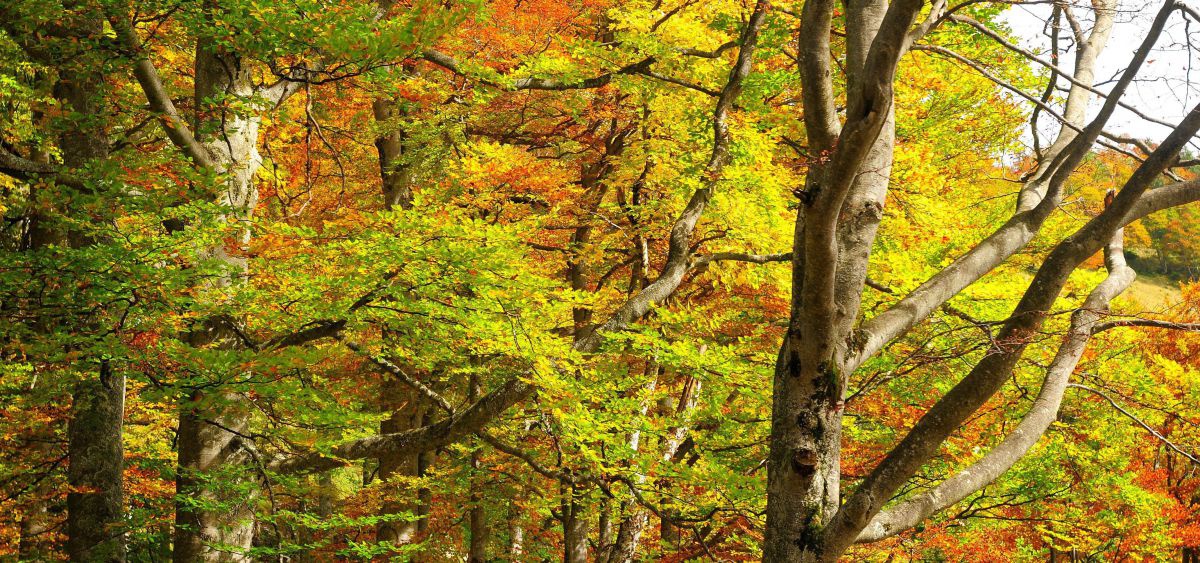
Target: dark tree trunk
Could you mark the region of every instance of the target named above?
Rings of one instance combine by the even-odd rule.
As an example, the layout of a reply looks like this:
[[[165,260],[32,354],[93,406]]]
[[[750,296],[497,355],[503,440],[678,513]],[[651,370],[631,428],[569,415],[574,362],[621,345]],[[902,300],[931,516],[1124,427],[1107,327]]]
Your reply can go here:
[[[123,513],[122,474],[123,470],[122,427],[125,387],[125,376],[115,371],[106,359],[98,362],[98,375],[81,380],[73,390],[71,416],[68,426],[68,482],[71,488],[67,496],[67,553],[73,561],[124,562],[126,554]],[[81,61],[69,61],[67,67],[60,69],[58,82],[54,85],[54,96],[75,114],[84,117],[77,123],[68,123],[59,140],[64,164],[71,169],[80,169],[88,164],[108,157],[109,144],[100,120],[103,113],[104,78],[97,68]],[[83,43],[97,41],[103,31],[102,14],[82,9],[79,14],[67,17],[68,23]],[[43,231],[36,238],[64,239],[70,247],[80,248],[96,243],[87,233],[70,232],[56,236]],[[84,330],[100,330],[86,319],[79,319]]]
[[[381,510],[384,515],[407,514],[410,518],[381,522],[376,531],[377,541],[385,541],[400,545],[413,542],[420,528],[417,518],[422,515],[418,494],[406,485],[403,490],[386,483],[398,479],[419,477],[422,472],[420,454],[383,455],[379,459],[378,477],[385,482],[385,497]],[[417,401],[416,393],[393,378],[386,378],[382,384],[381,394],[383,403],[393,414],[379,425],[381,433],[396,433],[419,427],[423,420],[423,412]]]
[[[84,380],[76,386],[68,432],[70,459],[68,478],[71,489],[67,496],[68,518],[67,552],[73,561],[103,562],[125,561],[125,551],[122,488],[123,455],[121,435],[125,388],[125,376],[115,374],[107,362],[103,362],[98,379]]]

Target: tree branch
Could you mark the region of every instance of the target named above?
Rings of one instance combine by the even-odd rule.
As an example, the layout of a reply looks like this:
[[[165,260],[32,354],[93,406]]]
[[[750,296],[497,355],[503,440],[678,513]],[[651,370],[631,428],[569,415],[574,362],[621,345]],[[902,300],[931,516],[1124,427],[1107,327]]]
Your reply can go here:
[[[658,279],[632,297],[593,333],[575,343],[574,348],[585,353],[598,349],[602,333],[622,330],[646,312],[654,304],[666,299],[677,288],[688,268],[689,249],[688,242],[711,191],[728,159],[729,132],[726,121],[730,108],[740,91],[743,80],[750,71],[759,30],[764,20],[768,4],[766,0],[758,1],[743,33],[738,58],[714,110],[714,146],[706,172],[706,185],[695,193],[673,228],[668,259]],[[332,448],[329,453],[311,452],[278,459],[269,466],[272,470],[282,473],[313,472],[342,466],[349,460],[377,457],[383,454],[400,455],[425,451],[451,443],[478,431],[513,405],[529,397],[536,390],[525,375],[509,380],[462,411],[455,411],[442,421],[403,433],[385,434],[345,443]]]
[[[1125,409],[1107,394],[1097,389],[1082,384],[1070,383],[1068,387],[1083,389],[1093,393],[1105,399],[1110,405],[1121,413],[1135,422],[1157,439],[1173,450],[1186,458],[1194,464],[1200,465],[1200,460],[1182,449],[1139,418]]]
[[[1037,398],[1015,429],[988,453],[932,489],[914,496],[876,515],[855,541],[859,543],[878,541],[912,528],[929,517],[957,503],[987,486],[1025,456],[1056,419],[1068,381],[1096,330],[1097,322],[1106,311],[1111,300],[1129,288],[1137,274],[1127,266],[1123,253],[1123,234],[1119,229],[1105,249],[1105,257],[1109,275],[1091,291],[1081,306],[1073,315],[1069,329],[1046,373]]]
[[[692,256],[692,267],[706,265],[712,262],[723,261],[737,261],[758,264],[762,264],[776,262],[785,262],[791,260],[793,253],[787,253],[765,254],[766,255],[731,252],[720,252],[709,255]]]
[[[143,50],[126,12],[116,13],[114,7],[108,7],[107,12],[108,19],[122,47],[128,51],[134,62],[134,74],[150,105],[151,110],[159,115],[161,124],[170,140],[200,167],[212,169],[216,166],[211,155],[197,140],[167,94],[155,67]]]

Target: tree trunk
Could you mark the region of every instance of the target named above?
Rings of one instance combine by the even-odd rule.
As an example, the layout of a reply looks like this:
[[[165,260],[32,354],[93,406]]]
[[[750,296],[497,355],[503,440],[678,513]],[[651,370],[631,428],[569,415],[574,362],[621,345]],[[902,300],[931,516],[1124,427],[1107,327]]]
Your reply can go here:
[[[413,208],[413,195],[411,187],[411,165],[405,161],[406,153],[405,134],[398,124],[390,122],[405,116],[393,99],[379,98],[373,101],[372,110],[376,125],[387,127],[375,140],[379,163],[384,208],[390,210],[398,207],[407,210]],[[384,515],[405,514],[411,518],[379,523],[376,534],[377,541],[387,541],[399,546],[415,541],[418,533],[427,529],[428,492],[414,491],[406,486],[402,491],[390,486],[381,509]],[[392,413],[391,417],[381,424],[381,433],[394,433],[419,428],[425,421],[427,408],[422,405],[419,394],[402,382],[387,376],[382,383],[380,392],[382,408]],[[385,455],[379,458],[379,478],[385,481],[398,478],[416,479],[423,475],[429,457],[423,453]]]
[[[125,376],[114,370],[107,360],[99,360],[97,375],[81,380],[73,389],[71,415],[68,425],[68,443],[67,552],[72,561],[124,562],[126,554],[123,508],[123,464],[122,425],[125,391]],[[72,61],[59,71],[59,78],[54,87],[54,96],[67,108],[85,119],[70,124],[59,140],[64,165],[73,169],[80,169],[89,163],[109,157],[109,143],[102,126],[104,78],[97,68],[78,61]],[[82,14],[68,17],[70,25],[83,41],[95,41],[104,32],[102,15],[85,9]],[[65,238],[68,245],[77,249],[95,243],[87,234],[71,231],[55,238]],[[100,330],[86,319],[79,319],[87,329]]]
[[[650,511],[630,501],[622,508],[630,514],[623,519],[619,528],[616,542],[608,559],[608,563],[631,563],[635,558],[640,539],[650,520]],[[659,406],[665,413],[674,410],[676,416],[686,416],[695,408],[701,387],[701,381],[693,377],[686,377],[683,383],[678,400],[673,406],[669,398],[664,397]],[[661,443],[660,458],[663,462],[672,462],[688,431],[688,425],[684,425],[669,429]],[[665,518],[660,520],[660,538],[665,546],[678,544],[678,529]],[[662,513],[668,517],[672,513],[668,508],[661,508]],[[699,354],[704,355],[706,347],[702,346]],[[639,475],[638,484],[644,480],[644,476]],[[636,441],[631,441],[634,447],[636,451]]]
[[[53,528],[49,513],[49,499],[38,498],[24,509],[20,523],[18,546],[18,561],[33,561],[51,558],[51,546],[46,536]]]
[[[777,361],[775,372],[770,451],[768,459],[767,522],[764,556],[765,561],[814,561],[820,531],[837,507],[839,492],[842,377],[839,367],[829,362],[817,365],[802,365],[799,350],[805,343],[796,329],[790,327]]]
[[[246,398],[232,391],[211,393],[195,390],[181,407],[178,446],[177,505],[174,560],[178,562],[209,561],[250,561],[244,554],[252,545],[254,533],[254,504],[257,494],[252,446],[242,438],[249,426]],[[254,100],[257,96],[250,71],[239,56],[224,51],[204,38],[197,43],[195,68],[196,130],[215,129],[211,138],[199,138],[218,171],[227,178],[218,203],[228,207],[229,219],[248,225],[259,196],[253,178],[262,162],[257,147],[260,117],[254,104],[248,109],[232,109],[229,102]],[[233,349],[245,346],[231,327],[240,319],[212,318],[204,320],[189,338],[191,346]],[[227,271],[210,286],[214,291],[243,282],[247,272],[247,260],[234,249],[223,246],[207,249],[202,257],[220,261]],[[241,228],[236,240],[241,247],[249,242],[249,228]],[[198,506],[191,498],[204,502]]]
[[[383,515],[402,515],[401,519],[381,522],[377,528],[376,541],[386,541],[396,545],[401,545],[413,542],[419,529],[419,517],[422,512],[419,500],[419,493],[411,487],[411,482],[398,487],[388,483],[397,479],[414,479],[421,476],[420,453],[419,454],[387,455],[379,457],[378,477],[385,482],[384,500],[381,509]],[[416,394],[402,383],[389,376],[382,384],[383,403],[393,414],[379,426],[381,433],[392,433],[403,432],[421,426],[424,414],[418,402]]]
[[[585,493],[567,484],[564,488],[563,517],[564,541],[563,545],[564,563],[586,563],[588,559],[588,539],[589,529],[584,497]]]
[[[213,396],[197,391],[192,394],[180,417],[178,436],[178,456],[179,472],[176,479],[178,495],[173,558],[177,563],[200,561],[227,562],[251,561],[243,553],[252,546],[254,535],[254,503],[257,484],[245,472],[254,470],[246,466],[249,460],[241,436],[247,430],[248,422],[243,398],[233,394]]]
[[[68,481],[71,487],[67,496],[68,518],[67,552],[72,561],[105,562],[123,562],[125,558],[122,482],[123,459],[121,434],[125,391],[125,377],[114,372],[106,360],[101,365],[99,378],[82,380],[75,389],[68,435],[70,458]]]
[[[794,242],[795,260],[793,273],[791,322],[778,356],[775,371],[768,471],[768,502],[764,560],[777,561],[814,561],[818,556],[819,534],[840,503],[840,451],[844,392],[848,378],[845,348],[857,318],[871,251],[889,185],[894,139],[894,120],[889,102],[885,117],[853,179],[825,177],[833,174],[825,164],[812,165],[806,180],[806,192],[816,198],[824,185],[840,181],[851,181],[833,237],[836,245],[831,312],[805,305],[805,272],[803,257],[811,245],[824,244],[822,237],[807,230],[823,227],[806,225],[805,206],[798,211]],[[848,96],[861,98],[867,55],[889,6],[881,0],[858,0],[846,3]],[[830,264],[813,264],[822,270]]]
[[[484,563],[488,561],[487,554],[487,546],[488,530],[486,512],[483,505],[485,496],[481,490],[483,484],[480,472],[481,464],[479,451],[477,447],[470,454],[470,467],[471,473],[470,484],[471,490],[470,495],[469,532],[470,538],[467,563]],[[469,400],[473,402],[477,400],[481,393],[477,374],[473,372],[470,376]]]
[[[524,526],[521,519],[522,515],[519,507],[514,503],[511,507],[509,513],[509,537],[508,554],[513,561],[520,560],[524,552]]]

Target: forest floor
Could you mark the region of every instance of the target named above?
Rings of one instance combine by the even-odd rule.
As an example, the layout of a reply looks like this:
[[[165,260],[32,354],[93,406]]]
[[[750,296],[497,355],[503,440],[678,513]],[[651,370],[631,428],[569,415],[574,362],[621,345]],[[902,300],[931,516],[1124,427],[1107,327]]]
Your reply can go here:
[[[1149,311],[1162,312],[1180,303],[1181,295],[1178,283],[1163,276],[1155,275],[1139,274],[1126,295],[1139,303]]]

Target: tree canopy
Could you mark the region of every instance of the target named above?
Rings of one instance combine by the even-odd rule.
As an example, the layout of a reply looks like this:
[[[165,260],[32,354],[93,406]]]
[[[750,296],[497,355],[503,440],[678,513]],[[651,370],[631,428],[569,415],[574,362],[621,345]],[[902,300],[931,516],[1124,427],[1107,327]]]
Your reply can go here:
[[[22,561],[778,561],[1200,561],[1200,245],[1194,151],[1200,104],[1173,120],[1134,96],[1162,48],[1190,49],[1197,12],[1185,3],[826,0],[408,0],[14,0],[0,4],[0,556]],[[1035,47],[1012,26],[1011,11],[1029,9],[1046,19]],[[1143,139],[1110,125],[1118,112],[1161,126],[1161,136]],[[1110,43],[1115,27],[1140,25],[1136,46]]]

